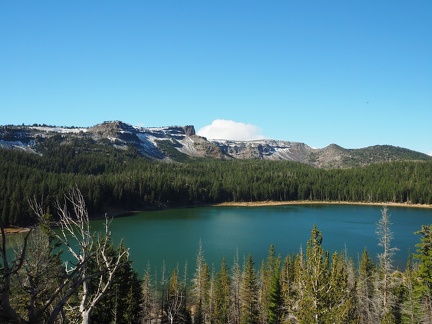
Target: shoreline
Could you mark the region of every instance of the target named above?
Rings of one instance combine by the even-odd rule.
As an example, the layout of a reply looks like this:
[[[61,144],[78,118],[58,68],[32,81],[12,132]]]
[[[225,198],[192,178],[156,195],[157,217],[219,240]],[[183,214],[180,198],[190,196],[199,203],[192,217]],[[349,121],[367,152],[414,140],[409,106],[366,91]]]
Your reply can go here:
[[[422,204],[397,203],[391,202],[383,203],[385,202],[358,202],[336,201],[317,201],[303,200],[301,201],[265,201],[243,202],[226,202],[209,205],[216,207],[254,207],[277,206],[302,205],[352,205],[397,207],[408,208],[417,208],[432,209],[432,205]],[[147,210],[136,210],[132,211],[116,210],[111,210],[108,214],[113,218],[132,215]],[[22,233],[30,231],[30,228],[26,227],[8,227],[4,229],[6,235]],[[92,217],[92,219],[97,219],[104,218],[101,216],[99,217]],[[196,205],[191,207],[197,207]]]
[[[30,228],[26,227],[7,227],[5,228],[4,229],[5,235],[16,234],[21,233],[25,233],[30,231]],[[0,232],[0,236],[1,238],[1,234]]]
[[[376,206],[399,207],[412,208],[420,208],[431,209],[432,205],[422,204],[397,203],[391,202],[358,202],[336,201],[317,201],[304,200],[300,201],[267,201],[245,202],[225,202],[213,205],[217,207],[220,206],[246,207],[253,207],[272,206],[305,205],[353,205]]]

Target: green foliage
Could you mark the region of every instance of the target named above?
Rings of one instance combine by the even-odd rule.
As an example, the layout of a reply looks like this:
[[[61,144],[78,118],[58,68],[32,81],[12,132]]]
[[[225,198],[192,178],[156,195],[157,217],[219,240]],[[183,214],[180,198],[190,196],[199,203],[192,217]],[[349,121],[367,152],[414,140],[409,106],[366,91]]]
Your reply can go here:
[[[261,314],[261,322],[272,323],[279,323],[281,318],[282,308],[282,298],[280,276],[280,257],[276,255],[275,247],[271,244],[268,254],[267,261],[263,265],[260,276],[261,278],[261,297],[260,299],[261,303],[260,308],[262,309]]]
[[[111,287],[100,301],[92,312],[90,318],[92,323],[108,323],[112,322],[126,324],[138,323],[141,319],[142,314],[141,310],[141,306],[143,298],[141,286],[141,282],[138,278],[137,272],[133,269],[131,261],[124,261],[116,272]],[[96,290],[99,279],[95,278],[90,285],[90,290]],[[97,273],[98,269],[92,269],[92,263],[90,262],[89,271]],[[115,252],[115,248],[111,244],[110,249],[112,256]],[[122,245],[116,249],[125,249]]]
[[[180,152],[174,147],[182,147],[180,146],[182,145],[174,140],[167,141],[169,140],[161,140],[157,141],[157,143],[158,148],[168,157],[169,157],[173,160],[178,162],[182,162],[182,163],[191,161],[191,158],[186,154]]]
[[[376,268],[367,251],[365,248],[361,258],[358,273],[357,283],[356,287],[357,305],[357,316],[362,323],[368,323],[375,322],[377,317],[377,313],[376,308],[374,301],[375,286],[376,280]]]
[[[163,323],[191,323],[194,313],[194,323],[404,323],[428,323],[432,318],[429,281],[430,271],[431,225],[425,226],[416,233],[421,235],[416,254],[416,264],[410,255],[404,272],[390,270],[389,275],[396,284],[390,289],[395,298],[391,311],[382,312],[383,289],[378,289],[382,281],[379,270],[364,249],[357,271],[345,254],[336,252],[331,255],[322,248],[323,234],[315,225],[312,229],[305,253],[301,250],[295,255],[286,256],[282,265],[274,246],[270,246],[267,259],[263,261],[258,277],[252,256],[248,256],[242,269],[236,259],[231,272],[224,258],[218,271],[214,276],[205,262],[201,242],[199,248],[192,288],[187,285],[187,268],[183,280],[180,279],[178,268],[174,269],[168,279],[162,278],[164,285],[152,284],[149,265],[143,281],[139,280],[131,262],[124,262],[115,275],[113,283],[91,313],[91,323],[134,323],[159,321]],[[30,236],[27,254],[22,267],[13,279],[12,292],[12,305],[19,312],[23,322],[43,322],[47,315],[42,308],[65,275],[65,271],[55,250],[57,245],[44,228],[39,228]],[[78,306],[79,290],[69,303],[72,308]],[[88,287],[92,291],[98,290],[96,275]],[[75,315],[68,310],[65,314],[67,321],[73,321]],[[100,274],[91,261],[88,266],[88,271]],[[109,255],[115,255],[118,248],[109,245]],[[186,299],[190,288],[192,299]],[[240,305],[238,315],[235,306]]]
[[[208,160],[191,160],[185,163],[165,163],[151,162],[138,156],[133,150],[127,150],[123,153],[112,148],[94,143],[88,143],[83,140],[57,145],[55,137],[44,142],[43,156],[12,150],[0,150],[0,218],[3,225],[27,225],[36,222],[32,217],[32,212],[25,202],[30,198],[44,199],[47,205],[51,204],[55,199],[62,196],[67,188],[77,185],[86,199],[86,205],[91,215],[101,215],[110,210],[128,210],[209,204],[230,201],[234,202],[307,200],[316,201],[386,202],[432,204],[432,162],[391,162],[347,169],[317,169],[304,164],[286,161],[238,160],[230,161]]]
[[[162,323],[189,323],[191,319],[188,311],[186,307],[186,283],[180,281],[179,276],[178,270],[177,268],[172,271],[168,284],[166,291],[164,294],[165,298],[163,301],[164,311],[162,319]]]
[[[220,269],[216,274],[215,283],[215,303],[214,312],[212,317],[215,323],[223,324],[228,322],[230,305],[231,281],[228,267],[226,263],[225,258],[223,258]]]
[[[257,280],[256,273],[254,267],[254,263],[251,255],[249,255],[247,259],[243,274],[241,290],[241,324],[250,324],[259,323],[259,306],[257,298],[258,294]]]
[[[418,273],[421,279],[423,288],[425,292],[431,294],[432,292],[432,225],[423,225],[421,230],[417,231],[415,234],[421,235],[420,242],[416,245],[417,249],[415,256],[420,262]]]
[[[48,319],[49,311],[46,306],[55,291],[61,284],[65,276],[64,269],[60,257],[60,253],[55,251],[59,247],[54,238],[43,228],[36,228],[31,233],[27,244],[26,255],[22,266],[12,281],[12,305],[22,317],[30,322],[40,322]],[[15,249],[17,259],[23,248],[22,242],[17,241]]]

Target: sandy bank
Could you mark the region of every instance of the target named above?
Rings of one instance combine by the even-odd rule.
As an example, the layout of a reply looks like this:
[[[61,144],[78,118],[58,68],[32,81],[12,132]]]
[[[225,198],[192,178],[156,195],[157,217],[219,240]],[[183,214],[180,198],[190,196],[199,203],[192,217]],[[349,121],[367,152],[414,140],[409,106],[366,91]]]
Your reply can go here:
[[[246,202],[225,202],[213,205],[214,206],[228,206],[249,207],[272,206],[297,205],[316,205],[320,204],[333,205],[354,205],[377,206],[397,207],[416,208],[432,208],[432,205],[420,204],[396,203],[391,202],[387,203],[381,202],[383,203],[350,202],[338,201],[313,201],[306,200],[302,201],[268,201]],[[115,218],[118,217],[129,216],[142,211],[111,210],[108,212],[108,216]],[[5,234],[13,234],[27,232],[31,229],[30,228],[20,227],[9,227],[5,229]],[[93,219],[103,218],[103,216],[98,217],[93,217]]]
[[[20,227],[8,227],[4,229],[6,235],[9,234],[14,234],[26,232],[30,231],[30,228]],[[1,237],[1,233],[0,235]]]
[[[297,205],[325,204],[330,205],[338,205],[336,204],[345,205],[354,205],[377,206],[400,207],[417,208],[432,208],[432,205],[419,204],[397,203],[391,203],[393,202],[385,203],[386,202],[378,203],[354,202],[332,201],[311,201],[305,200],[307,201],[268,201],[246,202],[226,202],[214,205],[215,206],[234,206],[247,207],[270,206]]]

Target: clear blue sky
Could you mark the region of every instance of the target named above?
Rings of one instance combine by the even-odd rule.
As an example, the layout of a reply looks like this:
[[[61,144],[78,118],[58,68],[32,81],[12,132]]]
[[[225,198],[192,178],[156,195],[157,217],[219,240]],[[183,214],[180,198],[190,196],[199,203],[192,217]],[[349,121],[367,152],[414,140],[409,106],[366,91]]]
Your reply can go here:
[[[247,125],[254,130],[250,136],[302,142],[314,147],[324,147],[334,142],[346,148],[358,148],[378,144],[387,144],[405,147],[426,153],[432,153],[432,1],[379,1],[238,1],[176,1],[0,1],[0,125],[44,123],[61,126],[91,126],[106,120],[120,120],[134,125],[145,126],[194,125],[197,130],[211,128],[215,120],[225,120],[227,126],[240,130]]]

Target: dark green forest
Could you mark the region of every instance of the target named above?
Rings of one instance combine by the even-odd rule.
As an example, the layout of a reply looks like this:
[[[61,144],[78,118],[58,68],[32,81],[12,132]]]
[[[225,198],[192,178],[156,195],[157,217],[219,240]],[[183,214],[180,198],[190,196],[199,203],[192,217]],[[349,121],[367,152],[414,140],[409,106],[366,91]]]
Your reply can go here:
[[[305,164],[287,161],[233,160],[225,161],[206,159],[189,160],[183,163],[166,163],[151,161],[141,157],[131,148],[123,152],[107,146],[88,143],[82,140],[60,145],[53,138],[45,142],[42,154],[32,154],[15,150],[0,150],[0,212],[3,225],[29,225],[35,222],[27,200],[35,198],[49,205],[73,186],[80,187],[91,215],[100,216],[107,212],[139,210],[211,204],[226,202],[281,201],[309,200],[313,201],[386,202],[422,204],[432,204],[432,162],[392,162],[342,169],[318,169]]]
[[[382,218],[376,228],[382,250],[375,264],[366,249],[358,263],[342,252],[327,252],[322,248],[323,233],[314,226],[305,249],[294,255],[280,256],[272,245],[267,259],[256,265],[253,256],[235,256],[230,268],[224,258],[219,265],[207,265],[200,245],[192,279],[188,277],[187,265],[171,269],[149,267],[140,279],[128,258],[128,247],[111,245],[109,227],[103,235],[95,236],[89,230],[74,234],[82,249],[75,265],[62,264],[58,249],[60,242],[67,247],[71,242],[62,242],[49,225],[63,212],[54,204],[69,194],[72,188],[79,188],[80,207],[86,205],[86,210],[76,209],[73,214],[96,217],[111,212],[200,205],[224,202],[290,201],[294,200],[432,204],[432,162],[392,162],[342,169],[318,169],[304,164],[285,161],[235,160],[224,161],[200,159],[169,163],[154,162],[145,159],[132,149],[122,151],[81,141],[60,145],[53,139],[46,142],[42,154],[32,154],[16,150],[2,150],[0,157],[0,197],[1,229],[7,226],[37,224],[11,257],[5,247],[5,235],[0,249],[1,265],[0,318],[7,322],[46,323],[90,322],[97,323],[341,323],[423,323],[432,320],[431,294],[432,262],[431,256],[432,226],[426,224],[418,231],[419,239],[416,253],[408,255],[406,268],[403,272],[393,269],[392,259],[395,251],[391,244],[392,235],[386,207],[382,211]],[[41,207],[35,216],[34,202],[39,202]],[[108,282],[110,286],[102,292],[101,287]],[[74,230],[87,227],[73,226]]]

